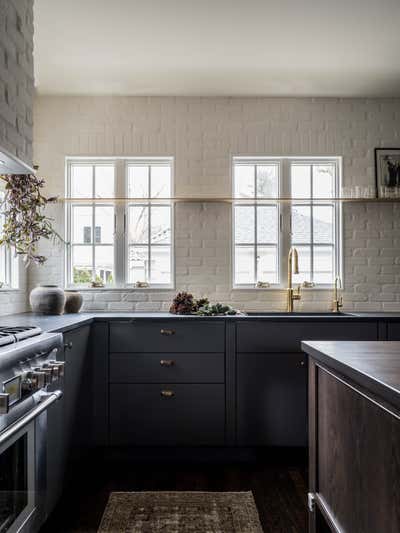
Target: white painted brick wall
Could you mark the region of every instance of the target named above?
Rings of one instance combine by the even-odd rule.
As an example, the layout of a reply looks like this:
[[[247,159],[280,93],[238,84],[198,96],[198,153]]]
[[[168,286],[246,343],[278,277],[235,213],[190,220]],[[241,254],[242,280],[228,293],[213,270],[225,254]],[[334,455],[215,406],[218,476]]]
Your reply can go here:
[[[33,0],[0,0],[0,145],[30,165],[32,165],[33,113]],[[0,290],[0,315],[25,311],[27,304],[27,273],[22,265],[20,271],[20,291],[8,291]]]
[[[43,96],[36,99],[34,113],[34,154],[42,175],[47,177],[49,194],[64,195],[64,164],[66,155],[99,156],[141,156],[162,155],[175,157],[175,195],[231,195],[231,159],[233,155],[319,155],[343,156],[344,185],[374,185],[374,148],[378,146],[400,146],[400,99],[341,99],[134,97],[71,97]],[[283,291],[231,290],[231,207],[227,204],[177,204],[176,209],[176,290],[192,290],[196,296],[208,295],[212,300],[220,300],[247,310],[284,310],[286,297]],[[344,205],[344,257],[346,289],[344,298],[346,310],[400,310],[400,204]],[[175,291],[96,291],[85,293],[85,309],[90,310],[166,310]],[[62,249],[47,243],[42,247],[49,260],[46,266],[31,268],[30,287],[44,281],[62,283],[64,265]],[[299,308],[305,310],[328,310],[331,297],[331,291],[305,290]],[[58,230],[63,231],[63,210],[61,206],[52,210]]]

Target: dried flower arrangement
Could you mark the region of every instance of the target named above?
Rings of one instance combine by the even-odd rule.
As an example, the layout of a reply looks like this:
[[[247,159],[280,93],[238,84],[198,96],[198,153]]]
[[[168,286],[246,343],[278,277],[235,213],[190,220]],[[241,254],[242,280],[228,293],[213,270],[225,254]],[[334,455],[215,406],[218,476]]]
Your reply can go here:
[[[38,242],[41,238],[52,239],[65,242],[63,238],[52,228],[52,220],[42,212],[46,205],[56,201],[56,197],[45,197],[41,191],[45,184],[43,179],[31,174],[25,175],[0,175],[0,180],[4,182],[4,195],[0,205],[1,210],[4,217],[3,231],[0,237],[0,246],[4,245],[15,249],[16,254],[22,256],[27,266],[31,263],[42,264],[46,261],[46,257],[39,255],[37,250]]]
[[[234,315],[242,313],[228,305],[225,305],[218,303],[211,305],[206,297],[198,300],[194,299],[193,295],[184,291],[176,295],[170,308],[170,313],[177,314],[192,314],[202,316]]]

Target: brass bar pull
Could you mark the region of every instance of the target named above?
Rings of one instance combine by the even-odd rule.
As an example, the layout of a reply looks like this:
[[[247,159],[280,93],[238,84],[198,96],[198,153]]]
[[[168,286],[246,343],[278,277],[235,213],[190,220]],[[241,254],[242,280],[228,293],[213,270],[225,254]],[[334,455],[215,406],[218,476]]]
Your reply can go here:
[[[166,367],[170,367],[174,365],[174,360],[166,360],[162,359],[161,361],[160,359],[160,365]]]
[[[175,330],[169,329],[161,329],[160,331],[161,335],[170,336],[174,335],[175,334]]]
[[[175,396],[175,392],[171,390],[161,390],[161,396],[167,398],[171,398]]]

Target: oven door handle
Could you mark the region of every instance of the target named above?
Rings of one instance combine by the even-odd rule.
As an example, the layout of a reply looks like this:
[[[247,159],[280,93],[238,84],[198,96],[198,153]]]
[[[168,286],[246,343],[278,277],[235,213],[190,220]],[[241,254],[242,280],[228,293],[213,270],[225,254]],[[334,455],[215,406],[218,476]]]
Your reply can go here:
[[[15,435],[19,431],[22,429],[46,410],[55,402],[61,398],[63,394],[61,390],[57,390],[50,393],[44,393],[42,396],[43,400],[33,409],[27,414],[19,419],[9,427],[0,434],[0,446],[5,443]]]

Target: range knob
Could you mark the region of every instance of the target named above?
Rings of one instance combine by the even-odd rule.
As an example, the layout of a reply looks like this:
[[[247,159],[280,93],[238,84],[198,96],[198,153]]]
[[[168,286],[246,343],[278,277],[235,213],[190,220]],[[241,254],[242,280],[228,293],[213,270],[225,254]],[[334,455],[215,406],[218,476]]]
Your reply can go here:
[[[54,360],[50,360],[48,363],[53,369],[57,368],[58,370],[58,375],[59,377],[63,377],[64,375],[65,362],[58,361]]]
[[[26,374],[21,384],[23,391],[28,392],[32,392],[39,389],[44,388],[46,384],[46,374],[41,371],[40,367],[36,367],[36,368]]]

